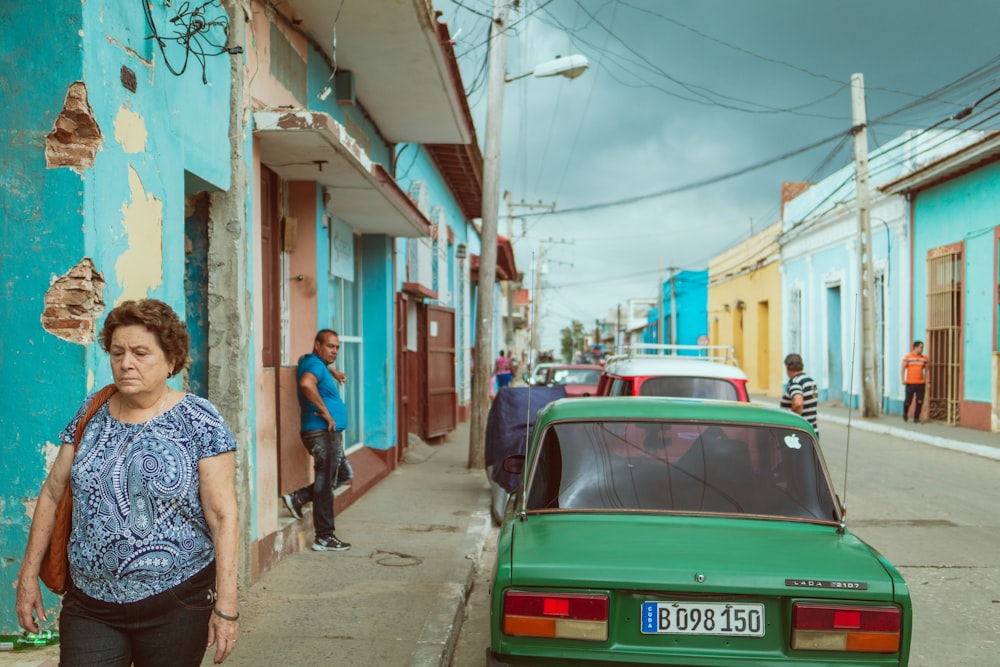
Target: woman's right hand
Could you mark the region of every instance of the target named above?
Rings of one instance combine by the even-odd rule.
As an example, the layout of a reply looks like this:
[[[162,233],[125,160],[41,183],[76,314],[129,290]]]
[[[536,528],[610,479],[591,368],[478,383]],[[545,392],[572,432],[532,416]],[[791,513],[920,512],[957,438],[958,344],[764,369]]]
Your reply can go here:
[[[59,501],[67,487],[75,454],[74,445],[63,443],[38,496],[29,532],[25,555],[18,573],[16,595],[15,610],[20,626],[30,632],[37,633],[39,629],[38,620],[47,621],[39,578],[40,568],[51,539],[56,521],[56,511]]]
[[[43,599],[38,577],[19,576],[17,585],[15,610],[20,626],[29,632],[38,633],[40,629],[37,618],[43,621],[48,621],[45,611]]]

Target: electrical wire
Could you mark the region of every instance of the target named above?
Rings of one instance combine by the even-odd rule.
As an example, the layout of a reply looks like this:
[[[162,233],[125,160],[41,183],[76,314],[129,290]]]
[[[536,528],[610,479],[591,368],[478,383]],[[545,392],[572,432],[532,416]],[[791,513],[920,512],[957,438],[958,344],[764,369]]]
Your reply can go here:
[[[847,132],[841,132],[798,149],[748,166],[734,171],[643,195],[638,195],[621,199],[555,210],[537,214],[542,216],[565,215],[563,214],[605,209],[680,193],[723,182],[783,161],[807,152],[841,138]]]
[[[815,105],[831,97],[848,85],[841,82],[837,89],[814,100],[796,106],[784,108],[774,107],[713,91],[703,86],[686,82],[671,75],[634,49],[629,44],[601,22],[596,16],[588,11],[581,0],[575,0],[578,7],[591,18],[593,22],[627,51],[635,56],[638,60],[631,60],[611,51],[601,51],[609,60],[623,59],[629,67],[622,66],[623,70],[640,81],[642,86],[630,85],[617,77],[602,60],[597,64],[621,84],[630,87],[649,87],[682,100],[698,104],[755,114],[798,113],[798,115],[814,116],[817,114],[806,114],[801,111]],[[661,76],[688,92],[692,97],[680,94],[648,81],[638,76],[636,69],[641,69]],[[551,12],[546,12],[562,29],[566,29]],[[596,50],[600,51],[596,46],[577,36],[580,41]],[[726,100],[756,107],[750,108],[720,101]]]
[[[189,2],[182,3],[174,17],[168,21],[175,26],[174,37],[165,36],[158,31],[152,12],[151,4],[144,0],[140,0],[148,26],[152,34],[145,38],[154,40],[161,51],[165,65],[172,74],[179,77],[185,73],[192,55],[202,68],[202,82],[207,86],[207,58],[224,54],[236,55],[243,52],[242,46],[228,47],[226,43],[229,37],[229,19],[223,9],[219,18],[209,20],[204,9],[217,3],[222,7],[221,0],[209,0],[193,9]],[[166,42],[174,42],[184,48],[184,56],[182,64],[178,66],[172,64],[166,50]],[[212,36],[213,29],[221,29],[224,38],[221,44],[216,42]]]

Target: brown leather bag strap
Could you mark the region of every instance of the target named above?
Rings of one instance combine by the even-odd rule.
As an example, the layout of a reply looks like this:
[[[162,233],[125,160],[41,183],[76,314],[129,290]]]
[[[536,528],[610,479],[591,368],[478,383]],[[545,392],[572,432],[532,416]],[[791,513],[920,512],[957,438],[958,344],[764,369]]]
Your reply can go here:
[[[99,409],[103,405],[117,392],[117,388],[115,384],[111,383],[99,390],[94,396],[76,427],[74,443],[74,449],[78,448],[86,426]]]

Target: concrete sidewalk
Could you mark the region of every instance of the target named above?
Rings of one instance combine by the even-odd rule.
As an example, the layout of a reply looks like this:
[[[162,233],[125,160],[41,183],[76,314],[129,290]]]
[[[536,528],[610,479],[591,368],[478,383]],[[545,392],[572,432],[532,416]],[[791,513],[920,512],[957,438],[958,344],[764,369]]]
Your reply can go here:
[[[490,530],[489,487],[483,470],[467,470],[469,423],[458,426],[442,445],[411,444],[401,466],[337,517],[337,536],[353,545],[346,553],[305,551],[287,557],[241,594],[241,632],[238,648],[225,664],[232,667],[258,667],[266,665],[326,665],[448,667],[475,569]],[[58,647],[15,653],[0,653],[1,667],[57,667]],[[202,664],[212,665],[213,648]]]

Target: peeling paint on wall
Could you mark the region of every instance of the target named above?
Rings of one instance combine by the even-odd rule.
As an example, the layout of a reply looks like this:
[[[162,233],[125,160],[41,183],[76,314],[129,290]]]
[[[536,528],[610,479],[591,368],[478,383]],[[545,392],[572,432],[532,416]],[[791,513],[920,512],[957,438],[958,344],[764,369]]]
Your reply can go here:
[[[143,117],[122,105],[114,122],[114,137],[119,142],[126,153],[139,153],[144,151],[148,134]]]
[[[118,282],[123,291],[115,305],[127,300],[145,298],[152,289],[159,286],[163,282],[162,267],[163,254],[162,233],[162,202],[151,194],[147,194],[140,178],[134,167],[129,164],[128,177],[132,201],[123,205],[123,222],[128,240],[128,247],[119,257],[115,265]]]
[[[82,82],[78,81],[70,85],[65,100],[63,109],[56,119],[52,130],[46,137],[45,155],[47,168],[69,167],[81,174],[84,170],[93,166],[97,153],[103,145],[103,136],[88,101],[87,88]]]
[[[94,341],[97,321],[104,311],[103,291],[106,284],[102,274],[98,272],[90,258],[84,258],[68,272],[54,280],[44,296],[44,310],[41,316],[41,324],[45,330],[67,341],[82,344],[88,344]]]

